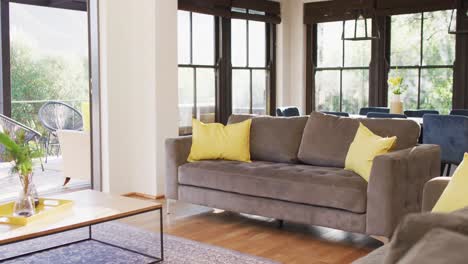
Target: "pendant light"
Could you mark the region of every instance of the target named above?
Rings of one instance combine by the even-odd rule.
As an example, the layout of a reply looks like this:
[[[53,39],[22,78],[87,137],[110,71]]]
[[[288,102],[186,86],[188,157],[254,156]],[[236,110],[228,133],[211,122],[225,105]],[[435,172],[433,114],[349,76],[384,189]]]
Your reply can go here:
[[[459,24],[459,22],[463,21],[467,21],[466,22],[462,24],[468,24],[468,7],[464,7],[463,5],[463,1],[459,0],[460,1],[455,1],[455,9],[452,10],[451,15],[448,32],[450,34],[468,34],[468,27],[463,29]],[[457,17],[460,15],[464,16],[460,18]]]
[[[380,34],[379,29],[375,15],[370,18],[371,21],[369,22],[365,15],[363,10],[355,10],[354,12],[355,16],[354,23],[353,33],[352,36],[346,36],[346,25],[351,22],[348,20],[343,20],[343,25],[342,40],[353,41],[362,41],[369,40],[380,39]],[[376,34],[374,36],[372,30],[372,26],[378,30],[375,30]]]

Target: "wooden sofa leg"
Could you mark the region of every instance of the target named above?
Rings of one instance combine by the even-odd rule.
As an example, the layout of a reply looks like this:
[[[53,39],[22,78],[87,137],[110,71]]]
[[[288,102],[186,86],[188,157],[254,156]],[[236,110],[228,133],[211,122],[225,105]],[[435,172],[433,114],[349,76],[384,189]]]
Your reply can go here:
[[[171,199],[167,199],[166,202],[166,214],[169,214],[167,215],[171,214],[170,205],[172,200]]]
[[[389,243],[389,238],[382,236],[377,236],[371,235],[371,237],[381,242],[385,245],[385,244]]]
[[[283,228],[284,224],[284,220],[278,220],[278,228],[281,229]]]

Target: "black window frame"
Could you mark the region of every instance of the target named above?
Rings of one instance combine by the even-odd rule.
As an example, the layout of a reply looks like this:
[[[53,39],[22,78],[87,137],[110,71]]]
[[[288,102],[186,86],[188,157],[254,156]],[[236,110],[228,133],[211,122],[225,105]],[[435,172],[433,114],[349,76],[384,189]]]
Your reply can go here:
[[[390,45],[389,55],[390,53],[389,66],[389,70],[398,70],[396,69],[405,70],[417,70],[418,74],[417,79],[417,109],[421,109],[421,94],[422,88],[421,90],[422,80],[422,71],[429,69],[450,69],[454,72],[455,65],[455,61],[450,65],[439,64],[437,65],[424,65],[424,23],[425,17],[424,19],[424,14],[432,12],[438,12],[436,11],[430,11],[426,12],[422,12],[410,13],[411,14],[421,14],[420,28],[420,32],[419,55],[418,65],[392,65],[391,56],[392,48]],[[452,82],[452,92],[454,87]],[[434,109],[439,111],[442,109]],[[445,10],[438,10],[441,11],[447,11]],[[392,100],[389,97],[388,100]],[[447,32],[448,35],[448,29]],[[452,106],[453,109],[453,103]]]
[[[306,85],[305,89],[306,99],[306,111],[309,113],[316,110],[315,93],[315,70],[317,63],[317,23],[354,19],[350,10],[362,9],[378,23],[380,39],[372,40],[372,51],[369,78],[369,106],[388,107],[388,77],[390,70],[391,26],[391,16],[395,15],[437,11],[455,9],[454,3],[444,0],[431,0],[430,4],[422,2],[418,3],[410,1],[364,0],[359,3],[352,3],[346,0],[335,0],[322,2],[304,3],[304,22],[306,26]],[[468,34],[456,34],[455,60],[453,70],[452,109],[468,109]],[[456,19],[457,27],[462,28],[468,28],[468,20],[465,16],[468,6],[468,0],[459,0]],[[421,100],[418,99],[420,105]]]
[[[204,1],[192,0],[201,5],[194,6],[190,1],[183,1],[179,0],[179,11],[183,11],[211,15],[215,17],[215,89],[215,121],[226,125],[232,112],[232,71],[238,67],[232,67],[231,52],[231,23],[232,19],[238,19],[265,22],[266,30],[265,38],[266,52],[266,67],[252,67],[252,70],[258,69],[266,71],[266,115],[275,115],[276,111],[276,26],[281,20],[278,14],[273,14],[279,11],[279,3],[263,0],[259,2],[243,2],[243,4],[251,5],[253,8],[245,8],[245,10],[257,10],[256,7],[263,8],[262,3],[275,6],[278,10],[271,12],[237,13],[227,16],[232,12],[210,6],[211,1],[206,2]],[[178,68],[184,67],[189,68],[197,67],[202,68],[207,68],[207,65],[198,65],[178,64]],[[178,133],[181,135],[188,135],[191,133]],[[193,117],[197,113],[192,112]],[[196,93],[193,99],[196,100]],[[196,85],[196,79],[193,84]],[[194,102],[195,107],[197,102]]]
[[[219,84],[218,80],[219,62],[219,54],[217,51],[219,48],[219,42],[215,40],[217,40],[218,33],[219,35],[217,24],[217,17],[213,15],[206,14],[190,11],[178,10],[178,16],[180,12],[189,12],[190,30],[190,50],[189,63],[178,63],[178,69],[185,68],[192,69],[193,73],[193,97],[192,118],[197,118],[197,69],[213,69],[215,76],[215,81],[214,85],[215,89],[215,93],[218,89]],[[214,33],[214,38],[213,40],[214,44],[214,48],[213,52],[214,56],[214,60],[212,65],[196,64],[193,63],[193,13],[211,16],[213,17]],[[179,135],[189,135],[191,134],[191,127],[179,127]],[[215,122],[219,121],[218,120],[216,113],[215,112]],[[215,100],[214,111],[216,112],[216,98]],[[185,132],[186,129],[190,132]]]
[[[249,107],[248,114],[254,114],[253,109],[253,71],[258,70],[263,70],[266,72],[265,93],[265,114],[271,114],[271,101],[269,104],[269,94],[271,94],[271,82],[269,82],[270,77],[272,72],[272,64],[271,57],[269,53],[269,37],[268,37],[271,33],[272,27],[266,22],[262,22],[265,23],[265,63],[263,67],[255,66],[249,66],[250,49],[249,40],[250,42],[249,30],[250,22],[254,20],[247,19],[233,18],[239,20],[244,20],[245,22],[246,43],[245,66],[233,66],[231,62],[231,71],[238,70],[245,70],[249,72]],[[253,10],[245,9],[245,13],[249,13]],[[234,90],[232,90],[231,96],[233,97]],[[233,111],[234,106],[231,106],[231,111]],[[234,87],[231,88],[234,89]]]
[[[316,79],[315,77],[318,72],[335,71],[339,71],[340,78],[339,87],[340,106],[338,110],[329,110],[332,111],[337,111],[342,112],[343,110],[343,71],[364,70],[368,70],[370,78],[370,72],[371,68],[370,66],[371,60],[368,66],[345,66],[346,48],[346,40],[342,39],[341,42],[341,48],[342,52],[341,61],[341,66],[329,67],[322,67],[318,65],[318,55],[316,60],[313,72],[314,78],[314,87],[317,87],[316,83]],[[318,31],[315,31],[315,38],[317,42],[315,49],[315,53],[318,54]],[[338,21],[334,21],[322,22],[325,23],[342,22],[342,29],[346,28],[345,27],[345,21],[340,20]],[[372,45],[370,49],[370,54],[372,54]],[[313,98],[314,102],[316,102],[316,98]],[[370,97],[368,93],[368,101]],[[316,93],[313,94],[316,96]],[[369,88],[370,91],[370,85]]]

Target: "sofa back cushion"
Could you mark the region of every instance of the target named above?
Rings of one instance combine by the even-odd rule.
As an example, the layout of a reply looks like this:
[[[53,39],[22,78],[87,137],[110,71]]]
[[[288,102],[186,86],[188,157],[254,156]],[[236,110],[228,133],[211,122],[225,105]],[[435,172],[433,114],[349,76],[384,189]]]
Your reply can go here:
[[[396,136],[397,140],[393,150],[398,150],[412,147],[416,145],[418,141],[420,130],[419,124],[411,120],[354,118],[341,117],[314,112],[310,116],[305,127],[298,155],[299,160],[304,163],[314,165],[321,166],[344,167],[347,153],[354,138],[360,122],[361,122],[374,133],[382,137],[387,137]]]
[[[287,163],[298,163],[298,159],[297,155],[301,141],[304,128],[308,118],[307,116],[297,117],[273,117],[265,116],[243,115],[231,115],[228,121],[229,124],[241,122],[247,119],[252,118],[250,141],[250,145],[251,159],[254,160]]]

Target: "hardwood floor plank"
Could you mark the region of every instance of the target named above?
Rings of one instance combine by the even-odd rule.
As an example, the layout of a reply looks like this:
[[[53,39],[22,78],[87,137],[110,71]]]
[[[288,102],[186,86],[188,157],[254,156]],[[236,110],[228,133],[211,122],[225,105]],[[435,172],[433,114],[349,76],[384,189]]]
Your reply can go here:
[[[243,215],[238,213],[218,211],[214,213],[213,209],[177,202],[171,202],[171,215],[164,214],[165,233],[245,253],[262,257],[283,263],[298,264],[339,264],[350,263],[382,245],[380,241],[365,235],[349,233],[342,231],[328,228],[311,226],[287,222],[282,229],[278,229],[278,222],[273,219]],[[121,221],[152,231],[158,231],[158,214],[146,214]],[[140,197],[134,197],[138,199],[145,199]],[[157,202],[165,202],[163,199]]]

